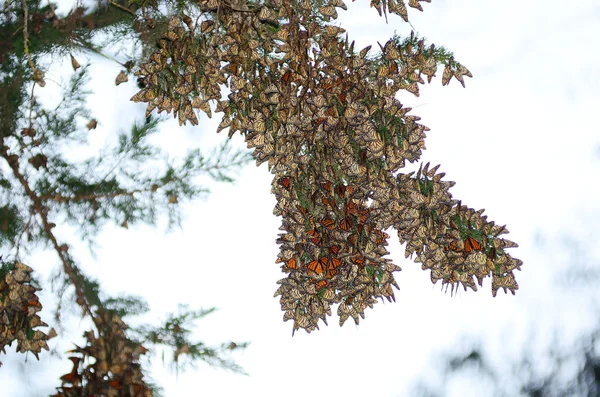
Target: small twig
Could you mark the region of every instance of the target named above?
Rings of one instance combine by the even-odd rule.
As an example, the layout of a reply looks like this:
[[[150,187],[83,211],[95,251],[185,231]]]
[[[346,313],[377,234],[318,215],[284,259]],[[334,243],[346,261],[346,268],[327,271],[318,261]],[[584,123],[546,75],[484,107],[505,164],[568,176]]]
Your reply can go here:
[[[137,14],[129,9],[123,6],[122,6],[115,2],[111,0],[110,3],[112,5],[124,11],[129,13],[134,16],[137,16]]]
[[[33,105],[35,100],[34,95],[34,91],[36,84],[33,84],[32,86],[30,98],[30,105],[28,121],[29,120],[28,128],[32,128],[32,119]]]
[[[19,258],[19,254],[21,243],[21,242],[23,235],[30,227],[34,212],[32,211],[26,224],[22,229],[16,241],[17,245],[16,246],[16,252],[15,256],[18,260]]]
[[[29,52],[28,41],[28,12],[26,0],[22,0],[22,4],[24,23],[23,29],[24,45],[24,51],[28,59],[28,61],[29,65],[34,73],[36,69],[31,58],[31,56]]]
[[[124,67],[125,67],[125,65],[108,55],[97,49],[90,43],[83,41],[79,41],[79,44],[86,49],[95,53],[111,61],[113,61]]]

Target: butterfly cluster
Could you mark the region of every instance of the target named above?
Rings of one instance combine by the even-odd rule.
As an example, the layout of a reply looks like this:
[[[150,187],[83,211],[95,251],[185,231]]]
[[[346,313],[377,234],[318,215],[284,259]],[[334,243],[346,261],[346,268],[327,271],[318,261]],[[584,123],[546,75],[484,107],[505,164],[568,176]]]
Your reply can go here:
[[[144,381],[143,374],[139,361],[139,357],[148,351],[142,345],[132,342],[125,334],[126,326],[118,315],[105,311],[94,317],[94,322],[102,337],[96,337],[93,331],[85,331],[86,346],[67,351],[73,355],[69,357],[73,364],[72,370],[60,378],[62,383],[53,397],[88,396],[148,397],[153,395],[151,390]]]
[[[475,278],[481,284],[484,277],[491,276],[493,295],[500,288],[514,292],[518,287],[512,272],[522,264],[504,250],[517,245],[499,237],[507,230],[487,221],[486,217],[454,200],[448,190],[455,183],[442,181],[444,174],[423,164],[417,172],[401,173],[406,164],[418,161],[425,146],[426,128],[395,96],[401,89],[419,95],[419,85],[432,80],[440,64],[444,66],[442,85],[454,78],[464,85],[463,77],[472,74],[442,48],[437,48],[412,34],[407,38],[393,37],[372,54],[371,45],[357,52],[342,28],[329,23],[345,5],[341,0],[319,2],[268,0],[252,7],[227,1],[200,0],[201,14],[195,22],[188,16],[170,19],[168,30],[159,41],[159,49],[137,73],[147,86],[132,99],[149,103],[147,108],[178,112],[180,123],[198,123],[193,109],[206,107],[209,100],[216,102],[216,112],[224,114],[217,131],[229,129],[229,136],[241,133],[259,165],[266,162],[273,176],[272,191],[278,201],[273,213],[282,217],[281,233],[277,241],[281,249],[277,260],[286,276],[280,282],[275,295],[279,297],[285,320],[293,320],[293,329],[314,330],[331,315],[335,304],[341,325],[351,316],[356,323],[379,300],[395,300],[393,287],[399,288],[393,274],[401,269],[387,257],[387,229],[395,228],[409,255],[431,273],[431,279],[453,290],[460,286],[476,289]],[[372,1],[370,5],[405,17],[406,6],[402,0]],[[420,2],[411,0],[407,5],[420,9]],[[221,99],[222,87],[230,93]]]
[[[34,328],[48,326],[40,318],[37,313],[42,310],[42,306],[36,293],[40,289],[31,285],[31,273],[33,269],[19,261],[13,264],[5,263],[0,265],[0,352],[6,353],[4,349],[17,340],[17,352],[32,352],[39,359],[38,355],[42,349],[48,350],[47,340],[54,335],[48,335]]]

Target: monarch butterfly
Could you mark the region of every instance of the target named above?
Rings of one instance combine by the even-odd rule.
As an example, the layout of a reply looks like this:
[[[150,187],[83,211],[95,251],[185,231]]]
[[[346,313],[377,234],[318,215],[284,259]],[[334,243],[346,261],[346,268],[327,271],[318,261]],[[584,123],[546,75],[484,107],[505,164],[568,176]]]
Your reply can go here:
[[[202,33],[206,33],[212,31],[215,25],[215,22],[211,20],[206,20],[201,23],[201,31]]]
[[[362,164],[365,164],[367,159],[367,152],[364,150],[360,150],[359,153],[360,160]]]
[[[515,292],[519,288],[517,283],[512,272],[506,274],[506,276],[501,276],[493,275],[492,280],[492,293],[493,297],[495,297],[499,288],[503,289],[506,294],[508,288],[514,296]]]
[[[322,84],[322,88],[325,90],[329,90],[333,88],[333,84],[329,79]]]
[[[330,247],[330,251],[335,255],[337,255],[339,251],[339,246],[335,245]]]
[[[348,231],[352,229],[352,222],[351,218],[347,217],[346,217],[340,222],[339,227],[339,228],[345,231]]]
[[[474,250],[477,251],[482,250],[482,246],[477,240],[472,237],[470,237],[465,241],[464,248],[464,253],[468,253]]]
[[[290,269],[298,269],[298,264],[295,258],[293,257],[286,262],[286,266]]]
[[[117,86],[123,83],[128,81],[128,78],[125,72],[124,71],[120,71],[120,72],[116,78],[115,83]]]
[[[284,313],[283,320],[286,321],[287,321],[294,318],[295,312],[294,314],[294,310],[288,310]]]
[[[394,61],[392,61],[392,63],[389,68],[389,70],[390,74],[394,74],[398,72],[398,66],[396,62]]]
[[[283,177],[278,180],[278,182],[279,184],[289,191],[291,187],[291,182],[289,177]]]
[[[71,61],[73,70],[76,71],[77,69],[81,67],[81,66],[75,58],[71,55]]]
[[[117,379],[113,379],[113,380],[109,382],[109,386],[114,389],[119,390],[123,387],[122,386],[121,381]]]
[[[323,189],[327,191],[328,193],[331,189],[332,183],[328,181],[326,182],[321,185]]]
[[[81,360],[81,358],[74,356],[69,357],[69,358],[73,363],[73,368],[71,372],[62,376],[60,379],[61,381],[71,383],[71,384],[75,384],[75,383],[80,376],[77,371]]]
[[[317,231],[313,229],[312,229],[307,232],[307,233],[313,237],[308,240],[310,241],[317,245],[320,245],[322,240],[321,239],[319,236]]]
[[[455,241],[451,241],[448,245],[444,247],[444,251],[453,250],[451,251],[457,252],[461,252],[464,250],[462,249],[456,245]]]
[[[491,247],[491,248],[487,254],[488,256],[491,260],[495,260],[496,258],[500,256],[498,251],[495,247]]]
[[[363,256],[359,255],[356,255],[352,257],[351,258],[352,263],[353,263],[360,266],[364,266],[365,262],[365,258]]]
[[[330,4],[329,5],[319,8],[319,10],[323,16],[327,17],[331,17],[336,18],[337,16],[337,11],[336,11],[334,6]]]
[[[368,219],[370,215],[370,210],[368,209],[364,209],[360,211],[359,220],[360,222],[364,224]]]
[[[347,107],[345,111],[344,116],[349,119],[353,119],[357,114],[357,110],[356,106],[354,106],[350,105],[352,106]],[[342,101],[343,103],[345,99],[345,95],[343,100],[342,98]]]
[[[336,206],[335,205],[335,201],[334,200],[330,198],[322,197],[322,203],[327,206],[328,205],[332,207]]]
[[[308,269],[314,272],[318,275],[323,274],[326,270],[326,262],[324,265],[321,260],[315,260],[310,262],[309,262],[307,266]],[[326,259],[328,258],[323,257]]]
[[[325,118],[323,117],[317,119],[312,121],[311,124],[312,122],[313,127],[315,127],[321,124],[325,121]]]
[[[387,233],[379,231],[374,231],[373,234],[375,237],[375,244],[379,245],[380,244],[384,242],[389,236]]]
[[[355,297],[353,296],[347,296],[345,300],[345,304],[348,305],[352,305],[353,302]]]
[[[325,277],[328,279],[330,279],[334,277],[337,273],[337,270],[333,269],[329,269],[327,272]]]
[[[38,297],[34,297],[34,298],[25,303],[23,307],[23,312],[27,312],[33,315],[33,314],[42,309],[42,305],[37,298]],[[35,309],[37,308],[38,310]]]
[[[341,197],[344,197],[347,187],[344,185],[337,185],[334,190],[337,195]]]
[[[335,223],[332,219],[328,218],[326,218],[318,221],[322,224],[322,225],[329,229],[333,229],[335,227]]]
[[[289,70],[287,71],[286,71],[282,77],[282,81],[286,83],[288,83],[291,78],[291,71]]]
[[[356,246],[358,242],[358,235],[354,233],[349,236],[348,236],[347,240],[352,246]]]
[[[442,84],[443,86],[448,85],[453,75],[453,73],[451,69],[450,63],[445,66],[444,71],[442,77]]]
[[[327,268],[327,266],[329,262],[329,258],[325,256],[324,256],[319,259],[319,260],[321,264]]]
[[[358,214],[357,213],[356,207],[353,201],[349,201],[344,207],[344,212],[347,214],[354,215]]]
[[[342,261],[340,259],[336,258],[332,258],[330,261],[330,269],[335,269],[340,266],[342,265]]]
[[[379,157],[382,156],[385,148],[384,142],[381,140],[376,140],[368,143],[368,147],[371,152],[375,157]]]
[[[362,235],[364,229],[364,225],[363,223],[365,222],[361,223],[360,223],[356,225],[356,230],[357,228],[358,235]]]
[[[345,102],[346,98],[346,94],[343,93],[339,95],[339,98],[341,102]],[[354,112],[354,116],[356,113],[357,112]],[[347,116],[345,117],[349,117],[349,118],[351,117]]]
[[[328,286],[329,284],[330,283],[326,280],[319,280],[316,285],[317,289],[324,288]]]

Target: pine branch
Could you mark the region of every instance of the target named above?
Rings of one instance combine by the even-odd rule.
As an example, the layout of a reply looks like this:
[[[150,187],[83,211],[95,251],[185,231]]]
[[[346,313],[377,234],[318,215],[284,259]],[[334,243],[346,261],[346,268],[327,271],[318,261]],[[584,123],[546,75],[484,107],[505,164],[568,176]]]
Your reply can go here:
[[[121,196],[133,196],[135,193],[148,192],[152,191],[152,189],[136,189],[131,191],[118,192],[103,194],[75,195],[77,196],[67,197],[60,195],[62,194],[50,195],[42,195],[38,197],[42,200],[51,201],[62,203],[76,202],[93,201],[100,199],[109,198],[113,198]]]
[[[87,295],[83,287],[79,273],[72,265],[70,259],[67,255],[68,246],[66,244],[60,245],[51,229],[56,225],[48,220],[48,209],[43,203],[41,198],[32,190],[24,175],[19,170],[19,161],[18,156],[8,154],[7,147],[1,145],[0,150],[0,156],[6,160],[12,170],[15,177],[20,183],[30,199],[33,203],[33,209],[35,213],[39,214],[43,224],[44,230],[48,238],[51,242],[61,261],[65,272],[75,288],[77,299],[77,303],[81,306],[85,313],[94,318],[93,312],[88,301]]]

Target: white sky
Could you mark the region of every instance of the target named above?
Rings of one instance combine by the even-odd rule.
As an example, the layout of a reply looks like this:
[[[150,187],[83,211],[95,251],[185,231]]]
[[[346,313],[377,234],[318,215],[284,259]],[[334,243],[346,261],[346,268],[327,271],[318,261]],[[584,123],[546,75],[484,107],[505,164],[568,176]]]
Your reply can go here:
[[[284,277],[275,261],[279,249],[275,243],[281,220],[271,213],[276,201],[270,193],[271,177],[265,165],[245,167],[235,185],[208,183],[212,191],[206,200],[184,205],[186,218],[182,229],[165,235],[164,227],[131,226],[128,230],[111,226],[99,235],[96,259],[91,257],[83,244],[73,251],[88,273],[101,279],[107,292],[138,294],[145,297],[154,311],[143,319],[157,321],[162,313],[176,310],[177,303],[189,303],[193,308],[216,306],[220,310],[198,323],[197,338],[210,344],[229,340],[253,342],[244,352],[233,356],[251,376],[236,375],[200,364],[196,370],[174,375],[155,355],[153,375],[168,397],[188,395],[234,396],[247,395],[273,396],[348,395],[408,396],[417,379],[439,384],[440,353],[468,350],[470,337],[482,339],[493,363],[504,366],[510,357],[518,357],[525,346],[542,353],[559,333],[566,347],[572,338],[595,324],[589,292],[550,288],[573,262],[561,245],[569,239],[598,242],[595,231],[600,212],[598,181],[600,149],[597,109],[600,104],[600,3],[593,0],[566,2],[555,0],[518,1],[436,0],[423,4],[425,12],[408,9],[413,26],[430,42],[447,47],[474,75],[464,90],[454,79],[448,87],[441,87],[441,69],[433,84],[422,87],[419,99],[406,93],[400,99],[430,128],[423,160],[441,164],[447,179],[458,182],[451,193],[473,208],[485,208],[488,217],[512,231],[507,237],[521,246],[510,253],[524,261],[523,271],[515,273],[520,287],[515,297],[501,293],[492,299],[489,279],[477,293],[463,291],[453,298],[431,285],[429,273],[405,258],[394,231],[390,243],[391,258],[404,269],[397,276],[396,304],[376,304],[357,328],[351,320],[341,329],[333,316],[329,326],[308,335],[302,331],[291,337],[291,323],[283,323],[278,298],[273,298],[277,280]],[[136,90],[133,82],[116,88],[111,82],[119,71],[118,65],[87,55],[79,55],[80,64],[92,60],[92,74],[102,71],[109,80],[93,79],[90,102],[100,126],[89,134],[95,143],[143,114],[144,106],[126,101]],[[24,386],[34,395],[51,394],[59,376],[69,371],[72,365],[43,354],[39,363],[30,357],[26,368],[37,375],[32,378],[7,367],[24,368],[6,357],[0,375],[0,385],[9,387],[6,396],[21,395]],[[410,32],[399,17],[391,16],[388,25],[362,0],[341,11],[341,25],[357,43],[356,48],[384,43],[394,32]],[[201,119],[199,127],[180,128],[172,121],[166,124],[158,141],[174,153],[184,153],[189,146],[215,146],[227,136],[214,134],[219,119]],[[462,379],[452,383],[449,396],[488,396],[487,383]],[[28,263],[45,275],[58,263],[53,252],[34,256]],[[232,140],[237,147],[244,146],[240,135]],[[599,258],[597,246],[588,256]],[[50,311],[41,317],[50,323]]]

